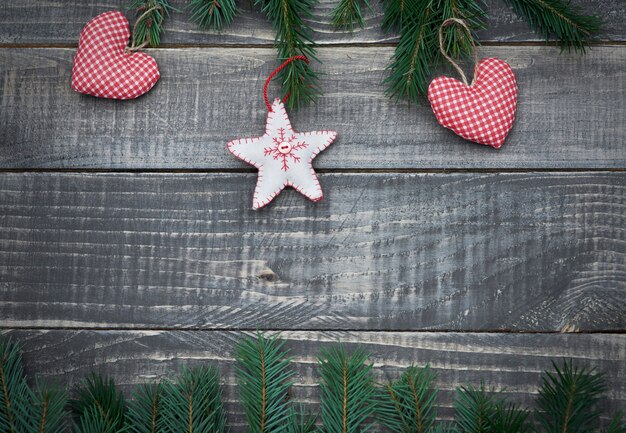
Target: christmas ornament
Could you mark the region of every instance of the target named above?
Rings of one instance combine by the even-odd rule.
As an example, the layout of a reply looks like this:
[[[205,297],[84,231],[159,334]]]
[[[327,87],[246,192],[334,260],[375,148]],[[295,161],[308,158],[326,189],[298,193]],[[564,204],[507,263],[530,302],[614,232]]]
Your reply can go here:
[[[274,71],[270,75],[266,81],[263,92],[265,101],[268,111],[265,134],[261,137],[237,139],[227,143],[227,148],[233,155],[258,169],[258,176],[253,198],[253,209],[258,209],[268,204],[288,185],[315,202],[319,201],[324,197],[312,163],[313,158],[332,143],[336,137],[336,132],[332,131],[296,132],[292,129],[284,104],[290,95],[288,93],[282,101],[278,98],[270,105],[267,94],[269,84],[273,77],[292,61],[299,60],[309,63],[305,56],[296,56],[288,59]]]
[[[147,43],[137,46],[134,39],[131,47],[127,47],[130,35],[129,24],[123,14],[117,11],[111,11],[99,15],[91,20],[81,32],[79,42],[78,50],[75,57],[72,74],[72,89],[78,92],[98,97],[116,99],[133,99],[149,91],[155,84],[160,76],[156,61],[150,56],[141,52],[133,52],[144,47]],[[149,10],[139,17],[136,24],[146,17],[151,10]]]
[[[491,146],[497,149],[501,147],[514,122],[518,94],[515,76],[510,66],[505,62],[497,58],[486,58],[479,62],[473,41],[475,63],[474,78],[470,86],[460,67],[445,53],[442,28],[455,22],[464,27],[471,36],[470,30],[462,20],[452,19],[445,20],[439,31],[439,41],[442,53],[461,75],[463,82],[444,76],[433,79],[428,90],[428,97],[433,111],[439,123],[467,140]]]

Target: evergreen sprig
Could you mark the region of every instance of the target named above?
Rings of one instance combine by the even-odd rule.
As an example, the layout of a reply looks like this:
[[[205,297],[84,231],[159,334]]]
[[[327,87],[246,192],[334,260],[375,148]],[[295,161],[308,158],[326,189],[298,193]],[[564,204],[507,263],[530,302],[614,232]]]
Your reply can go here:
[[[74,419],[74,432],[79,433],[116,433],[125,432],[128,427],[126,423],[126,406],[124,396],[117,390],[113,380],[94,373],[89,378],[85,379],[76,392],[77,397],[70,402]]]
[[[340,0],[331,13],[331,24],[336,28],[343,30],[348,30],[352,32],[355,26],[364,27],[365,23],[362,10],[363,6],[370,7],[368,0]]]
[[[372,425],[367,422],[369,418],[373,416],[376,410],[375,397],[376,393],[372,373],[372,365],[367,363],[368,354],[361,348],[357,348],[352,355],[348,354],[344,347],[340,345],[331,347],[320,351],[319,360],[321,416],[324,432],[329,433],[363,433],[371,430]]]
[[[606,391],[606,384],[602,374],[595,374],[592,369],[574,367],[571,360],[563,363],[561,367],[553,362],[554,372],[545,372],[537,399],[537,405],[540,410],[537,415],[539,422],[543,427],[546,433],[580,433],[592,431],[597,428],[600,412],[597,404]]]
[[[278,52],[278,61],[283,61],[293,56],[303,55],[311,61],[316,60],[316,44],[312,38],[312,31],[309,25],[303,20],[312,16],[312,7],[316,0],[255,0],[255,4],[261,6],[262,11],[272,23],[277,35],[274,44]],[[290,95],[288,102],[290,108],[299,108],[302,104],[314,101],[320,93],[317,81],[318,77],[311,65],[301,61],[296,61],[289,64],[276,75],[281,85],[281,91]]]
[[[178,433],[182,432],[205,433],[224,433],[226,429],[226,420],[222,400],[219,370],[209,367],[200,367],[192,370],[184,368],[180,377],[174,382],[167,382],[163,385],[164,389],[162,399],[162,420],[164,433]]]
[[[524,18],[532,29],[544,35],[547,41],[551,36],[555,36],[557,44],[566,49],[584,50],[585,46],[593,36],[599,32],[602,22],[598,17],[584,14],[579,8],[573,5],[569,1],[555,0],[503,0],[513,8],[516,14]]]
[[[447,18],[456,18],[464,20],[472,31],[472,38],[476,40],[475,31],[485,27],[485,6],[482,0],[383,0],[384,14],[382,29],[387,32],[399,32],[400,39],[388,68],[389,73],[384,82],[387,86],[387,95],[398,98],[407,98],[411,101],[418,102],[421,96],[425,95],[432,77],[431,70],[441,62],[438,32],[441,25]],[[547,38],[554,36],[561,47],[568,49],[583,50],[593,36],[600,32],[601,20],[594,16],[586,15],[578,8],[563,0],[503,0],[512,7],[516,14],[527,20],[531,28],[541,33]],[[453,57],[459,57],[470,54],[472,50],[471,40],[462,27],[454,25],[444,28],[444,47],[447,53]]]
[[[134,39],[137,45],[141,45],[146,43],[151,47],[157,47],[160,43],[161,34],[163,31],[164,20],[169,13],[171,8],[167,0],[131,0],[129,8],[135,10],[138,21],[132,30]]]
[[[246,337],[237,345],[236,352],[237,369],[236,375],[240,397],[248,423],[250,433],[264,433],[285,432],[293,419],[293,412],[290,406],[288,397],[294,373],[290,368],[291,359],[284,347],[285,341],[281,340],[278,335],[266,337],[262,334],[258,333],[255,338]]]
[[[65,422],[66,414],[65,407],[67,400],[66,393],[58,388],[48,387],[39,382],[34,390],[28,386],[23,368],[21,353],[21,347],[10,340],[0,341],[0,433],[62,433],[66,427]]]
[[[144,384],[134,391],[131,399],[128,404],[127,415],[127,420],[129,427],[130,433],[161,433],[163,426],[163,405],[162,401],[163,395],[163,389],[162,384],[158,383],[153,385],[148,384]]]
[[[455,414],[456,426],[459,433],[525,433],[530,432],[530,427],[527,421],[529,413],[515,404],[506,402],[501,393],[486,389],[483,383],[478,388],[468,385],[457,388],[455,403]]]
[[[424,368],[412,366],[407,369],[399,379],[384,386],[379,413],[381,422],[394,433],[424,433],[431,432],[436,422],[436,407],[438,391],[435,386],[436,377],[427,364]]]
[[[189,7],[191,14],[191,19],[201,28],[221,31],[224,26],[231,24],[237,12],[237,8],[235,0],[191,0]]]
[[[29,403],[31,396],[30,390],[27,384],[23,369],[21,354],[21,348],[9,340],[0,342],[0,432],[15,433],[20,433],[27,430],[26,426],[29,414]]]

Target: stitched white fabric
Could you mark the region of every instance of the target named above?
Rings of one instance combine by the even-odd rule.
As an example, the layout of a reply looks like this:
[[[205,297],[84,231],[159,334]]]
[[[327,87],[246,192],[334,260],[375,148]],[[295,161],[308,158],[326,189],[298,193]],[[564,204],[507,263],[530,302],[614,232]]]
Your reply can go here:
[[[230,141],[227,145],[228,150],[238,158],[259,169],[257,183],[253,198],[253,209],[258,209],[268,204],[287,186],[291,186],[314,202],[321,200],[324,196],[312,164],[313,158],[332,143],[336,137],[335,131],[294,132],[284,106],[280,99],[276,99],[272,105],[272,110],[268,114],[266,126],[266,132],[263,136],[255,138],[246,138]]]

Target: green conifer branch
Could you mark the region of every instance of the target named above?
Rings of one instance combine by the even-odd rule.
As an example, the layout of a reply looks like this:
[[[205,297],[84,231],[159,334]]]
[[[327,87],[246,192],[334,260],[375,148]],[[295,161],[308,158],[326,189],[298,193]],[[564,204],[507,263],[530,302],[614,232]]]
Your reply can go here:
[[[32,402],[30,403],[31,411],[30,419],[32,420],[30,424],[29,433],[63,433],[66,429],[66,422],[67,413],[65,409],[67,402],[67,396],[64,390],[54,387],[47,387],[39,383],[36,389],[32,394]]]
[[[211,367],[202,367],[191,370],[184,368],[180,377],[174,382],[167,382],[163,385],[162,410],[163,433],[178,433],[182,432],[199,433],[222,433],[226,431],[226,420],[222,400],[219,371]]]
[[[131,30],[137,45],[141,45],[146,43],[151,47],[155,47],[159,46],[165,18],[169,14],[171,7],[167,0],[130,0],[129,9],[135,10],[136,14],[136,18],[141,18]]]
[[[70,402],[75,422],[74,424],[76,433],[114,433],[125,432],[127,428],[125,416],[126,412],[125,400],[122,394],[118,392],[113,379],[108,379],[94,373],[89,378],[85,379],[76,392],[77,397]]]
[[[553,372],[545,372],[537,399],[537,405],[540,410],[537,415],[538,421],[543,427],[546,433],[584,433],[597,429],[600,412],[597,404],[606,392],[606,383],[602,374],[595,374],[592,369],[574,367],[571,360],[563,363],[560,367],[553,362]]]
[[[394,433],[428,433],[434,427],[436,420],[436,403],[438,391],[435,386],[436,378],[428,366],[421,368],[411,365],[399,379],[384,386],[380,407],[378,411],[382,423]]]
[[[333,10],[331,14],[331,24],[336,28],[343,30],[348,30],[352,32],[355,26],[363,27],[365,23],[363,16],[361,1],[362,1],[366,7],[370,7],[368,0],[339,0],[338,4]]]
[[[319,360],[321,415],[324,432],[329,433],[360,433],[370,431],[372,426],[365,422],[373,416],[377,408],[375,401],[376,392],[372,375],[372,365],[366,363],[368,355],[363,349],[359,348],[350,356],[343,346],[334,346],[320,351]]]
[[[281,62],[291,57],[302,55],[306,56],[309,60],[316,60],[316,45],[312,37],[312,31],[309,25],[304,22],[304,18],[312,17],[312,7],[316,0],[255,0],[255,4],[260,5],[262,11],[273,24],[276,34],[275,43],[278,53],[278,58]],[[320,93],[317,81],[317,75],[310,64],[300,61],[289,63],[277,76],[284,94],[290,94],[288,104],[290,108],[299,108],[302,104],[314,101]]]
[[[163,405],[162,401],[163,395],[163,386],[159,383],[152,385],[142,385],[133,392],[132,399],[128,402],[127,417],[130,432],[135,433],[158,433],[162,432],[163,422]]]
[[[191,18],[199,27],[206,29],[211,29],[221,31],[223,27],[231,24],[236,14],[237,10],[235,0],[191,0],[189,7],[191,14]]]
[[[30,389],[27,384],[23,369],[20,346],[9,340],[0,342],[0,432],[5,433],[22,433],[27,427],[30,415],[30,408],[29,404],[32,398],[32,394]]]
[[[530,28],[543,34],[547,41],[552,36],[556,37],[557,44],[564,48],[584,51],[586,45],[600,30],[602,22],[598,17],[584,14],[579,8],[573,5],[569,1],[555,0],[503,0],[512,7],[517,14],[528,22]]]
[[[293,371],[289,368],[291,359],[284,347],[285,342],[277,336],[266,337],[259,332],[255,338],[245,338],[237,345],[236,352],[237,369],[236,374],[239,393],[251,433],[266,433],[283,432],[288,428],[293,413],[289,405],[288,393],[292,383]]]

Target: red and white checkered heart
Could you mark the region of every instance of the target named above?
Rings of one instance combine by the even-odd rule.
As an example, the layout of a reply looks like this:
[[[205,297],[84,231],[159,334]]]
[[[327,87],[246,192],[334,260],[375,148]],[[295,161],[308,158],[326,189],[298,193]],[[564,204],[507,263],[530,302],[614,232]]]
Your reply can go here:
[[[491,146],[497,149],[502,146],[514,122],[518,93],[514,72],[506,62],[496,58],[485,58],[476,66],[474,82],[469,86],[453,78],[443,76],[432,80],[428,90],[428,97],[437,120],[443,126],[453,131],[458,135],[468,140]]]
[[[129,24],[123,14],[117,11],[111,11],[99,15],[91,20],[81,32],[79,42],[78,50],[75,57],[72,74],[72,89],[78,92],[104,98],[119,99],[133,99],[149,91],[155,84],[160,76],[157,63],[152,57],[140,52],[130,53],[124,52],[130,36]]]

